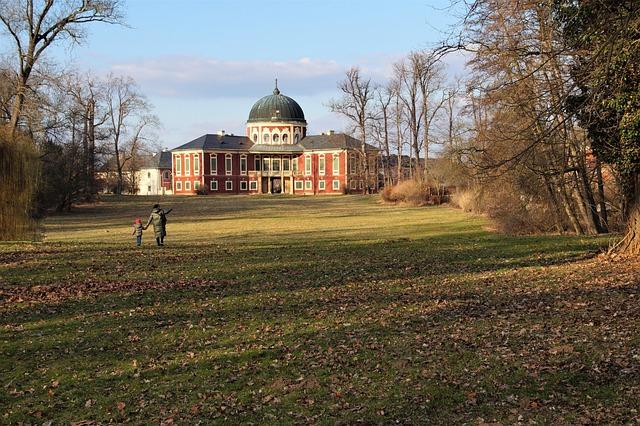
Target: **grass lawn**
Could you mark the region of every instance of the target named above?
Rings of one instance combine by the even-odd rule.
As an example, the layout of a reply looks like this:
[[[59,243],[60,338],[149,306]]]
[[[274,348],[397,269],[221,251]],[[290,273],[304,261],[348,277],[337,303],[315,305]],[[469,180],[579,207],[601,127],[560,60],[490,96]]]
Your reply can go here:
[[[555,236],[509,237],[487,231],[485,221],[445,207],[416,208],[380,205],[375,197],[255,197],[163,198],[162,206],[175,208],[169,217],[166,247],[154,247],[151,230],[145,233],[142,248],[136,248],[130,227],[136,215],[146,220],[154,198],[113,198],[47,220],[45,243],[0,243],[0,423],[67,424],[75,422],[156,424],[263,423],[279,424],[428,423],[640,423],[640,260],[612,260],[593,254],[609,241],[603,239]]]

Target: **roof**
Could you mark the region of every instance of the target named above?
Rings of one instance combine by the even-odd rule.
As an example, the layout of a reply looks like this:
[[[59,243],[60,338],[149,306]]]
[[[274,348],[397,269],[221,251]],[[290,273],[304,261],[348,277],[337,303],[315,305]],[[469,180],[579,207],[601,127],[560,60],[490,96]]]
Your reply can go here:
[[[343,133],[333,133],[329,134],[324,134],[307,136],[300,141],[300,145],[304,147],[305,151],[312,150],[335,149],[356,149],[360,150],[362,147],[361,141]],[[372,145],[366,143],[366,149],[372,151],[379,151],[379,149]]]
[[[252,153],[301,153],[305,150],[301,145],[297,144],[282,144],[278,145],[264,144],[256,144],[251,147],[249,151]]]
[[[303,110],[295,100],[287,96],[281,94],[276,84],[272,95],[266,96],[258,100],[251,109],[247,122],[272,121],[289,121],[306,123]]]
[[[244,136],[211,134],[206,134],[202,136],[176,148],[172,151],[187,150],[210,150],[214,149],[219,150],[234,150],[247,151],[254,143],[248,138]]]
[[[161,151],[149,155],[145,155],[138,158],[137,162],[140,168],[150,168],[171,169],[172,165],[172,156],[170,151]]]

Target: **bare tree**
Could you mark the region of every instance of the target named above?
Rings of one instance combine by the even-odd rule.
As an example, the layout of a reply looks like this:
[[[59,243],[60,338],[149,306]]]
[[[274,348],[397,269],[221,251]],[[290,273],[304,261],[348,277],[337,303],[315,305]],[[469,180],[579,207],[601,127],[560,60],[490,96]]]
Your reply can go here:
[[[355,126],[359,134],[361,142],[360,154],[361,170],[363,170],[363,177],[366,183],[363,190],[365,192],[370,192],[372,183],[371,178],[369,156],[367,150],[367,129],[373,117],[372,112],[375,88],[370,78],[366,78],[362,77],[359,67],[353,67],[346,72],[345,79],[339,82],[338,87],[343,94],[341,99],[337,100],[332,100],[328,105],[333,112],[341,114],[348,118]]]
[[[91,22],[122,23],[122,18],[119,0],[1,0],[0,5],[0,20],[5,30],[13,40],[18,64],[15,95],[11,111],[10,123],[11,135],[15,134],[25,99],[30,77],[35,67],[45,51],[50,46],[57,40],[65,39],[78,43],[85,37],[84,25]]]
[[[392,101],[394,97],[394,89],[390,83],[386,86],[376,88],[375,93],[375,102],[374,106],[375,110],[374,116],[371,125],[373,137],[378,143],[378,145],[383,153],[382,163],[385,186],[393,184],[390,161],[391,157],[390,141],[391,131],[391,127]]]
[[[116,168],[117,178],[116,194],[123,193],[125,185],[125,167],[129,161],[135,158],[148,140],[146,136],[147,131],[158,125],[158,121],[156,117],[150,114],[151,107],[143,96],[138,92],[134,82],[131,78],[109,76],[106,87],[106,97],[107,119],[110,133],[109,138],[112,149],[113,159]]]

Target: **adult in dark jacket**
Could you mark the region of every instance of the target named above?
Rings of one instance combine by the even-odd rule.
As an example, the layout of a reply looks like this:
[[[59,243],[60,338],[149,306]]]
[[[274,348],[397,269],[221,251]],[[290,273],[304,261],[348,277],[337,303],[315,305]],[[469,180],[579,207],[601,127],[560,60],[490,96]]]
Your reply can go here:
[[[162,246],[166,235],[166,215],[172,211],[172,208],[165,212],[164,210],[160,208],[159,204],[155,204],[150,215],[147,223],[143,229],[147,229],[152,223],[154,230],[155,238],[158,246]]]

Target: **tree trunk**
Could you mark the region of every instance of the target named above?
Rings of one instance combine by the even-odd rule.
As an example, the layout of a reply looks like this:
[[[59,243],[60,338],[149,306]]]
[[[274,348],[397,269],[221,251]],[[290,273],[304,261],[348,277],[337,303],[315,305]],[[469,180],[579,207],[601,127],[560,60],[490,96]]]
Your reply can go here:
[[[601,162],[597,156],[595,158],[595,169],[597,182],[599,205],[599,214],[601,225],[603,229],[603,232],[609,232],[608,225],[608,218],[604,185],[602,174]]]

